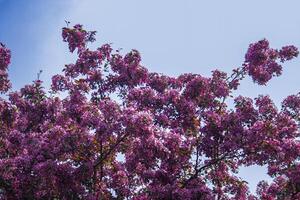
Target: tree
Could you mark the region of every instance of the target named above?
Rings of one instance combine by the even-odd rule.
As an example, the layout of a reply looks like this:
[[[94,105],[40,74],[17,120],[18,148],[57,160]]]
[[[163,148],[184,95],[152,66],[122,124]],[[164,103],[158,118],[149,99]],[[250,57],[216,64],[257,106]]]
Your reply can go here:
[[[265,85],[271,78],[281,75],[282,69],[281,64],[298,56],[298,49],[293,46],[285,46],[278,50],[271,48],[268,41],[264,39],[250,45],[245,57],[245,62],[230,75],[218,70],[213,71],[210,78],[190,73],[174,77],[149,72],[142,64],[139,52],[135,49],[123,56],[119,51],[113,51],[109,43],[91,51],[86,44],[95,41],[95,32],[84,30],[81,24],[61,29],[63,40],[68,43],[70,51],[78,54],[77,63],[65,65],[62,74],[53,76],[50,94],[43,88],[41,80],[37,80],[16,92],[9,91],[10,85],[7,72],[10,61],[10,51],[2,43],[0,49],[0,91],[8,97],[0,99],[0,199],[132,199],[136,200],[159,199],[192,199],[197,200],[224,199],[265,199],[300,199],[300,166],[298,162],[300,150],[299,136],[300,94],[292,95],[283,100],[281,108],[276,108],[270,97],[261,95],[253,99],[241,96],[233,97],[232,92],[238,89],[240,82],[245,76],[250,76],[257,85]],[[269,175],[275,178],[272,184],[261,182],[258,186],[256,196],[248,191],[247,183],[237,176],[240,165],[250,165],[267,165]],[[229,108],[226,102],[229,98],[234,99],[234,108]]]

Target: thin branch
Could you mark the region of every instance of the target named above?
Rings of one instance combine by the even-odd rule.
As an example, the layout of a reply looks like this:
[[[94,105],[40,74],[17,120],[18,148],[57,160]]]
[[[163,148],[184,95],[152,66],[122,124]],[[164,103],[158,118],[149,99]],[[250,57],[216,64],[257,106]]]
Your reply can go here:
[[[116,148],[119,144],[125,140],[128,135],[128,133],[125,133],[123,136],[119,137],[119,138],[113,146],[111,146],[111,147],[105,154],[100,156],[95,162],[94,167],[94,169],[98,167],[101,163],[102,164],[105,159],[107,159],[107,158]]]

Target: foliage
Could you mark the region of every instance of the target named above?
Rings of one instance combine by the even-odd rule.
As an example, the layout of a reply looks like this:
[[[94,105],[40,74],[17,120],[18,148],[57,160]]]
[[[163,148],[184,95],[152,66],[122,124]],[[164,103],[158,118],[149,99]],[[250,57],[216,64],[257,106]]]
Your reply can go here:
[[[293,46],[285,46],[278,50],[270,47],[266,38],[250,45],[245,57],[245,62],[230,75],[218,70],[213,71],[210,78],[190,73],[174,77],[149,72],[141,63],[141,56],[137,50],[133,50],[125,55],[113,50],[109,44],[105,44],[95,50],[90,50],[86,44],[95,41],[95,32],[85,31],[81,25],[62,28],[63,40],[68,43],[70,51],[78,54],[77,62],[65,66],[62,74],[53,76],[50,95],[44,90],[41,80],[37,80],[18,91],[8,92],[10,85],[7,72],[10,61],[10,52],[2,43],[0,49],[0,92],[9,95],[7,99],[0,99],[0,199],[132,199],[136,200],[159,199],[191,199],[198,200],[214,199],[263,200],[282,199],[300,199],[300,166],[298,162],[300,150],[299,136],[300,98],[299,94],[289,96],[283,102],[281,108],[276,108],[270,97],[261,95],[253,99],[241,96],[233,97],[233,91],[237,90],[242,79],[249,75],[258,85],[265,85],[272,77],[281,75],[282,69],[281,64],[298,56],[298,49]],[[275,179],[272,183],[261,182],[258,186],[256,196],[250,193],[246,182],[238,177],[237,173],[241,165],[267,165],[269,175]],[[234,98],[234,108],[230,109],[226,103],[226,99]]]

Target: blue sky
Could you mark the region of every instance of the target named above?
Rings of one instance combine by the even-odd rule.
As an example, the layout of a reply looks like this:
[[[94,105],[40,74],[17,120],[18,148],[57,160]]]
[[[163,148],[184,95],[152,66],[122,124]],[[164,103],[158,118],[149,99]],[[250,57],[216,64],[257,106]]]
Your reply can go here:
[[[233,0],[222,1],[212,0],[208,1],[200,0],[154,0],[150,1],[132,0],[84,0],[0,0],[0,41],[7,45],[12,51],[12,62],[9,73],[15,90],[35,79],[40,68],[44,71],[41,78],[49,86],[51,76],[60,72],[63,66],[73,61],[75,57],[68,53],[66,44],[61,41],[61,27],[65,26],[64,20],[84,24],[87,29],[98,31],[95,47],[108,42],[112,42],[115,48],[124,48],[123,53],[133,48],[141,51],[143,64],[153,71],[161,72],[170,75],[176,75],[186,72],[190,72],[209,75],[210,71],[217,68],[229,72],[235,67],[240,66],[244,59],[244,55],[249,44],[266,37],[274,48],[278,48],[287,44],[293,44],[300,47],[300,0],[288,0],[284,1],[274,0],[253,0],[249,1]],[[260,94],[269,94],[278,105],[286,95],[298,93],[300,82],[299,75],[299,58],[285,65],[283,75],[270,81],[267,87],[259,87],[246,78],[238,93],[247,96],[254,97]],[[252,191],[257,182],[265,177],[265,168],[253,167],[249,169],[241,171],[241,176],[245,177],[250,183]]]

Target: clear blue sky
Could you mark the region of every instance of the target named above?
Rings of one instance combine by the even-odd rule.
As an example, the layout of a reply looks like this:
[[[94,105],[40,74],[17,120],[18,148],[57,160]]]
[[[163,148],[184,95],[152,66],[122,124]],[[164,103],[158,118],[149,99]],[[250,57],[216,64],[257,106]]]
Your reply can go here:
[[[40,69],[44,71],[41,78],[49,85],[51,76],[59,72],[65,64],[74,61],[74,57],[67,52],[67,46],[61,40],[61,27],[65,26],[64,20],[84,24],[88,30],[98,30],[96,46],[100,45],[105,42],[112,42],[115,48],[123,48],[125,52],[133,48],[141,51],[143,64],[153,71],[161,72],[170,75],[176,75],[186,72],[191,72],[209,75],[211,70],[218,68],[227,72],[242,64],[249,43],[265,38],[269,40],[272,46],[277,48],[287,44],[293,44],[300,47],[300,16],[299,12],[300,0],[253,0],[249,1],[235,0],[222,1],[218,0],[155,0],[150,1],[132,0],[83,0],[0,0],[0,41],[6,44],[12,51],[12,62],[9,73],[15,90],[16,89],[33,80]],[[299,76],[299,58],[285,65],[283,75],[271,81],[267,87],[259,87],[253,84],[250,79],[244,81],[239,93],[246,96],[254,97],[260,94],[270,94],[278,105],[285,96],[299,92],[300,81]],[[250,182],[251,190],[258,181],[266,177],[264,168],[254,167],[244,170],[239,174]]]

